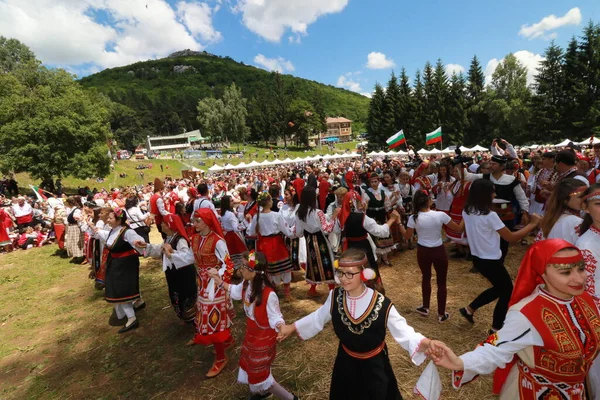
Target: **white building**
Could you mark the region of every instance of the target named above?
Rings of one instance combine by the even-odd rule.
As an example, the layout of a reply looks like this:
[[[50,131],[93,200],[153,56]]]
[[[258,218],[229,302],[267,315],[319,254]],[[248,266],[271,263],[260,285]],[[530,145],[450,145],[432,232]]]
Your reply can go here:
[[[168,136],[157,136],[153,137],[147,136],[146,148],[149,153],[153,152],[157,152],[190,149],[194,143],[205,140],[201,135],[199,130],[193,130],[195,131],[186,132],[178,135]]]

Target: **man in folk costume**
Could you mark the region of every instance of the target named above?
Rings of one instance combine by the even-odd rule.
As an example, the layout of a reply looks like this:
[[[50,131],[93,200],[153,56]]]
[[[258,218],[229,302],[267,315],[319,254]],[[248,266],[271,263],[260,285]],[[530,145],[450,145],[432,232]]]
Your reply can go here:
[[[222,285],[216,286],[213,279],[209,278],[209,271],[217,271],[222,278],[223,282],[229,283],[233,272],[234,266],[229,254],[220,223],[211,209],[201,208],[194,212],[193,221],[196,232],[191,239],[191,246],[197,271],[197,313],[195,321],[197,333],[188,344],[214,345],[215,351],[215,359],[213,365],[206,376],[210,378],[217,376],[229,362],[225,354],[226,348],[233,344],[230,328],[234,314],[232,302]]]
[[[163,238],[163,240],[167,237],[162,231],[161,225],[163,220],[163,216],[165,216],[170,213],[165,209],[165,205],[162,196],[162,192],[164,189],[164,184],[159,178],[155,178],[154,183],[154,193],[150,199],[150,212],[154,218],[154,221],[157,227],[157,229]]]
[[[511,298],[511,306],[502,329],[490,336],[474,350],[459,357],[445,345],[436,342],[431,345],[430,354],[437,365],[453,370],[453,387],[458,388],[474,379],[480,374],[489,374],[495,371],[494,380],[494,392],[500,395],[500,400],[568,399],[573,400],[597,399],[598,394],[590,393],[586,396],[586,379],[599,380],[589,370],[600,353],[600,317],[598,308],[589,294],[585,292],[586,271],[582,253],[571,244],[561,239],[551,239],[538,242],[531,246],[522,261]]]
[[[473,174],[466,172],[465,178],[470,181],[478,179],[486,179],[491,181],[494,185],[496,196],[493,209],[504,223],[511,231],[515,227],[515,214],[511,205],[515,201],[520,205],[521,221],[523,225],[529,224],[529,202],[519,180],[513,175],[508,175],[504,173],[505,167],[507,161],[506,157],[494,155],[491,160],[491,174]],[[502,261],[508,252],[509,243],[501,238]]]
[[[557,154],[555,159],[556,163],[555,167],[559,174],[557,181],[568,178],[572,178],[580,180],[586,184],[586,186],[589,186],[589,182],[587,178],[583,173],[579,171],[576,165],[577,161],[577,157],[575,153],[571,150],[562,150]]]
[[[547,152],[542,155],[542,168],[536,173],[534,181],[534,198],[531,202],[530,208],[530,212],[542,215],[545,207],[545,204],[556,184],[558,178],[558,174],[554,168],[554,164],[556,156],[554,152]]]
[[[26,201],[24,197],[20,196],[17,200],[17,203],[12,206],[13,212],[14,217],[15,217],[18,229],[21,229],[30,226],[34,226],[33,213],[33,209],[31,205]]]
[[[327,174],[326,173],[322,175],[321,176],[319,181],[318,190],[318,194],[319,208],[324,211],[326,211],[326,204],[325,206],[327,195],[328,197],[330,186],[331,186],[328,180]]]
[[[190,246],[190,241],[181,219],[178,214],[169,214],[163,217],[162,230],[167,236],[163,244],[137,243],[137,247],[144,248],[144,257],[162,258],[163,270],[167,281],[170,300],[177,316],[183,321],[187,323],[193,322],[197,312],[196,305],[197,296],[196,275],[196,269],[193,262],[193,255]]]
[[[386,198],[385,193],[380,183],[380,178],[378,174],[372,173],[369,178],[370,187],[364,191],[362,198],[367,205],[366,215],[375,220],[377,224],[385,224],[387,219],[386,202]],[[377,248],[377,252],[381,257],[383,263],[389,266],[391,264],[388,258],[388,255],[392,250],[394,243],[390,234],[386,237],[378,237],[374,239]]]

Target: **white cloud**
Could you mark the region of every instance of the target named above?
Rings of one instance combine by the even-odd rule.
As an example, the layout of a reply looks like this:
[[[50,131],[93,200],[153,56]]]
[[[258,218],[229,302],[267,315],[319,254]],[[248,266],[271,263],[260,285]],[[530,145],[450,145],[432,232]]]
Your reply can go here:
[[[269,71],[276,71],[280,73],[289,72],[293,72],[295,69],[291,61],[286,60],[282,57],[272,58],[268,58],[261,54],[259,54],[254,58],[254,62],[259,66]]]
[[[394,60],[388,59],[386,55],[380,52],[370,52],[368,56],[367,68],[372,69],[385,69],[394,67],[395,65]]]
[[[366,92],[361,92],[360,94],[366,97],[371,98],[372,98],[372,94],[374,93]]]
[[[545,59],[539,54],[535,54],[529,51],[525,50],[521,50],[514,53],[513,54],[522,65],[527,68],[527,84],[530,85],[534,82],[534,76],[536,75],[539,64]],[[492,76],[497,67],[504,59],[500,60],[494,58],[489,60],[486,66],[485,71],[485,81],[486,85],[491,84]]]
[[[29,46],[44,63],[66,67],[74,67],[82,71],[87,69],[78,66],[91,64],[101,68],[120,66],[142,60],[165,56],[174,51],[183,49],[202,50],[205,44],[220,40],[222,35],[213,29],[211,19],[215,10],[200,2],[190,3],[178,2],[179,9],[174,9],[164,0],[82,0],[78,1],[66,0],[0,0],[0,25],[3,36],[15,38]],[[95,19],[96,13],[105,16],[101,23]]]
[[[361,93],[361,88],[360,83],[355,81],[351,79],[352,73],[348,73],[348,74],[340,76],[338,79],[337,84],[338,87],[346,88],[347,89],[354,92]]]
[[[183,22],[191,33],[196,37],[207,43],[216,43],[223,39],[220,32],[215,30],[212,24],[212,18],[215,12],[221,7],[217,4],[214,9],[205,3],[187,3],[181,0],[177,5],[177,15]]]
[[[522,25],[518,35],[531,39],[529,40],[541,37],[547,39],[552,39],[556,37],[556,33],[547,34],[548,31],[551,31],[567,25],[579,25],[582,19],[581,13],[579,8],[576,7],[571,9],[562,17],[557,17],[554,15],[550,15],[543,18],[540,22],[530,25]]]
[[[446,73],[450,78],[453,74],[457,74],[463,73],[465,72],[465,68],[461,65],[457,64],[447,64],[445,68],[446,69]]]
[[[328,14],[341,12],[348,5],[348,0],[266,0],[237,0],[233,8],[234,12],[240,12],[245,26],[250,30],[270,42],[279,42],[288,29],[294,34],[306,35],[308,26],[313,23],[320,17]]]

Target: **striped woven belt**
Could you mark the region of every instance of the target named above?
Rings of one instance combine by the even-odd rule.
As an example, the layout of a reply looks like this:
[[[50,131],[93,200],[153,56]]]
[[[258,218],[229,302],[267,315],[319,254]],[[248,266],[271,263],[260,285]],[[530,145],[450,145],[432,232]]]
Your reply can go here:
[[[367,239],[368,235],[365,234],[364,236],[356,237],[346,237],[346,239],[350,242],[356,242],[361,241]]]
[[[134,249],[129,250],[124,252],[115,253],[111,253],[111,257],[114,258],[122,258],[127,257],[132,255],[136,255],[138,254],[136,250]]]
[[[346,346],[342,344],[342,348],[344,349],[347,354],[354,358],[359,359],[368,359],[374,357],[380,353],[384,349],[386,344],[384,340],[378,347],[368,352],[362,353],[350,351]]]

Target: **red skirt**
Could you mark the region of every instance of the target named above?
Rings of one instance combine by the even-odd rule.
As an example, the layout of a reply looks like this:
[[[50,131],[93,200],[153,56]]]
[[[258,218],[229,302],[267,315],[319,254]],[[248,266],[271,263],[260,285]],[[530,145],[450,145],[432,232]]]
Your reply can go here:
[[[63,224],[54,224],[54,229],[58,246],[60,250],[63,250],[65,246],[65,225]]]
[[[225,239],[228,249],[230,255],[241,254],[248,251],[245,243],[242,239],[239,233],[232,231],[227,231],[224,238]]]
[[[293,271],[293,267],[289,251],[281,234],[277,234],[272,236],[261,236],[257,241],[257,251],[264,253],[268,263],[267,270],[267,274],[274,275],[284,273],[284,272]]]
[[[270,328],[260,328],[255,321],[247,318],[247,323],[246,332],[241,350],[240,359],[240,368],[246,372],[248,376],[248,383],[254,385],[259,384],[267,380],[271,373],[271,366],[275,358],[276,354],[277,335],[276,331]]]

